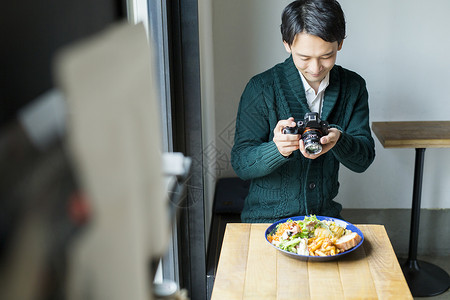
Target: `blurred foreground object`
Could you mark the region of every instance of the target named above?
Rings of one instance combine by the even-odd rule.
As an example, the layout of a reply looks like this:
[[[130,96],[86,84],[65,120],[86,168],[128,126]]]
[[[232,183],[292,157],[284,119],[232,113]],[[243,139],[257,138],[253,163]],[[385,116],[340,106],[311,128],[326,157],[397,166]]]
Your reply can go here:
[[[153,56],[142,24],[134,25],[123,23],[115,25],[98,35],[64,50],[56,61],[57,81],[67,100],[67,144],[79,182],[88,200],[92,216],[90,227],[72,248],[69,264],[68,299],[150,299],[152,279],[148,269],[149,261],[165,254],[170,232],[168,202],[166,197],[162,166],[160,123],[158,102],[156,98],[152,60]]]
[[[0,129],[0,144],[0,299],[18,299],[25,300],[48,299],[64,299],[67,272],[66,259],[72,245],[88,226],[89,220],[89,210],[83,201],[68,158],[60,142],[46,136],[43,142],[33,138],[25,123],[17,119]]]

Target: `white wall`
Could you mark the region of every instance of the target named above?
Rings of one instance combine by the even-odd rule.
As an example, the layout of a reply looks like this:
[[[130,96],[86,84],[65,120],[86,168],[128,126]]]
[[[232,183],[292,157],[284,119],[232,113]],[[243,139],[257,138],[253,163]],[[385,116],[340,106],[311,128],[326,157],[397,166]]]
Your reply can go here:
[[[212,163],[207,151],[211,145],[215,145],[215,113],[214,76],[213,45],[212,38],[213,34],[212,19],[212,4],[211,0],[198,0],[199,19],[200,61],[201,84],[202,124],[202,137],[204,153],[204,180],[205,214],[205,219],[206,237],[209,238],[210,221],[215,188],[215,183],[216,179],[214,163]]]
[[[340,0],[347,19],[347,36],[342,50],[338,55],[337,63],[360,74],[366,79],[370,97],[371,121],[438,120],[450,120],[450,98],[444,90],[450,74],[450,36],[447,31],[450,26],[450,19],[446,16],[450,10],[450,1],[444,0],[425,1],[413,0]],[[245,85],[251,76],[268,68],[287,57],[281,42],[279,27],[282,9],[291,1],[255,0],[213,0],[213,40],[214,60],[216,148],[223,158],[229,158],[235,117],[240,96]],[[365,173],[356,174],[342,166],[340,176],[341,188],[337,200],[347,208],[409,208],[411,205],[415,150],[411,149],[384,149],[375,137],[377,155],[373,164]],[[423,208],[450,208],[450,149],[426,149],[422,202]],[[218,162],[217,177],[234,176],[231,166],[223,159]]]
[[[231,149],[233,142],[235,120],[240,96],[248,80],[254,75],[285,59],[286,55],[279,30],[281,10],[291,1],[255,0],[213,0],[213,29],[215,94],[216,144],[224,159],[218,164],[217,177],[236,176],[229,163]]]
[[[340,0],[347,18],[348,31],[343,50],[340,54],[337,63],[357,71],[366,79],[370,97],[371,121],[450,120],[450,103],[443,88],[448,82],[450,63],[448,56],[450,49],[450,36],[448,32],[450,21],[447,14],[450,10],[450,2],[445,0],[424,1],[414,0],[386,0],[368,1]],[[411,149],[384,149],[376,138],[377,157],[370,169],[361,176],[342,168],[341,173],[342,188],[337,199],[347,207],[402,208],[411,206],[415,150]],[[450,208],[450,149],[426,149],[422,200],[422,207],[431,208]]]

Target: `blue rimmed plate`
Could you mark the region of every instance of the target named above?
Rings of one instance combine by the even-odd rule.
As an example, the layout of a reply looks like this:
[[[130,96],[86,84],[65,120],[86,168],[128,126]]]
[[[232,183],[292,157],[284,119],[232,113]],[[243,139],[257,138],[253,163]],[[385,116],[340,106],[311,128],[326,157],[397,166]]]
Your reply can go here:
[[[354,225],[343,220],[335,218],[320,216],[316,216],[318,220],[323,221],[333,221],[338,225],[343,227],[353,232],[355,232],[361,236],[361,241],[354,247],[344,252],[335,255],[329,256],[317,256],[301,255],[291,252],[283,250],[277,247],[268,241],[267,236],[272,233],[276,230],[276,226],[281,223],[285,223],[288,219],[295,221],[304,220],[305,216],[297,216],[283,219],[276,222],[272,224],[266,229],[265,234],[265,238],[268,243],[273,247],[284,254],[297,259],[307,261],[327,261],[337,259],[355,250],[363,244],[364,240],[364,236],[362,232]]]

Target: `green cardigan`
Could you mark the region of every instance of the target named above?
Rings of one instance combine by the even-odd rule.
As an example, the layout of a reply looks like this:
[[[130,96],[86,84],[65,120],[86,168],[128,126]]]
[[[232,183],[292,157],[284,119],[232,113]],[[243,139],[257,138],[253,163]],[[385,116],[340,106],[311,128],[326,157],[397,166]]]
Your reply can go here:
[[[356,172],[364,172],[374,160],[375,154],[374,144],[369,125],[368,95],[364,79],[355,73],[336,65],[330,70],[330,82],[325,92],[321,118],[341,130],[342,135],[332,150],[314,160],[306,159],[298,150],[286,158],[280,154],[273,140],[273,131],[278,121],[292,116],[297,121],[303,119],[306,112],[310,112],[306,99],[304,88],[298,71],[295,66],[291,57],[262,73],[253,77],[246,86],[241,98],[237,115],[235,137],[231,155],[231,163],[237,175],[244,180],[251,180],[250,188],[241,216],[242,222],[271,222],[292,216],[314,214],[324,216],[339,217],[343,206],[334,201],[339,189],[338,174],[340,163]]]

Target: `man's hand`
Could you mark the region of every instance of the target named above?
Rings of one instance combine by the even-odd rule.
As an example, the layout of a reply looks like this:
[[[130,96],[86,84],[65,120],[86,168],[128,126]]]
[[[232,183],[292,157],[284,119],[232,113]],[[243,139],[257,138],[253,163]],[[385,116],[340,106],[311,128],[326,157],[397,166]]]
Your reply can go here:
[[[318,154],[313,155],[306,152],[303,140],[301,138],[299,148],[304,157],[311,159],[314,159],[324,154],[333,148],[339,139],[341,135],[341,133],[338,129],[334,128],[330,128],[328,131],[328,135],[324,136],[320,139],[320,143],[322,144],[322,151]]]
[[[273,139],[279,151],[283,156],[288,157],[291,153],[299,148],[299,135],[287,134],[283,134],[282,131],[284,127],[291,127],[296,126],[296,124],[293,117],[286,120],[280,120],[277,124],[274,130],[274,135]]]

